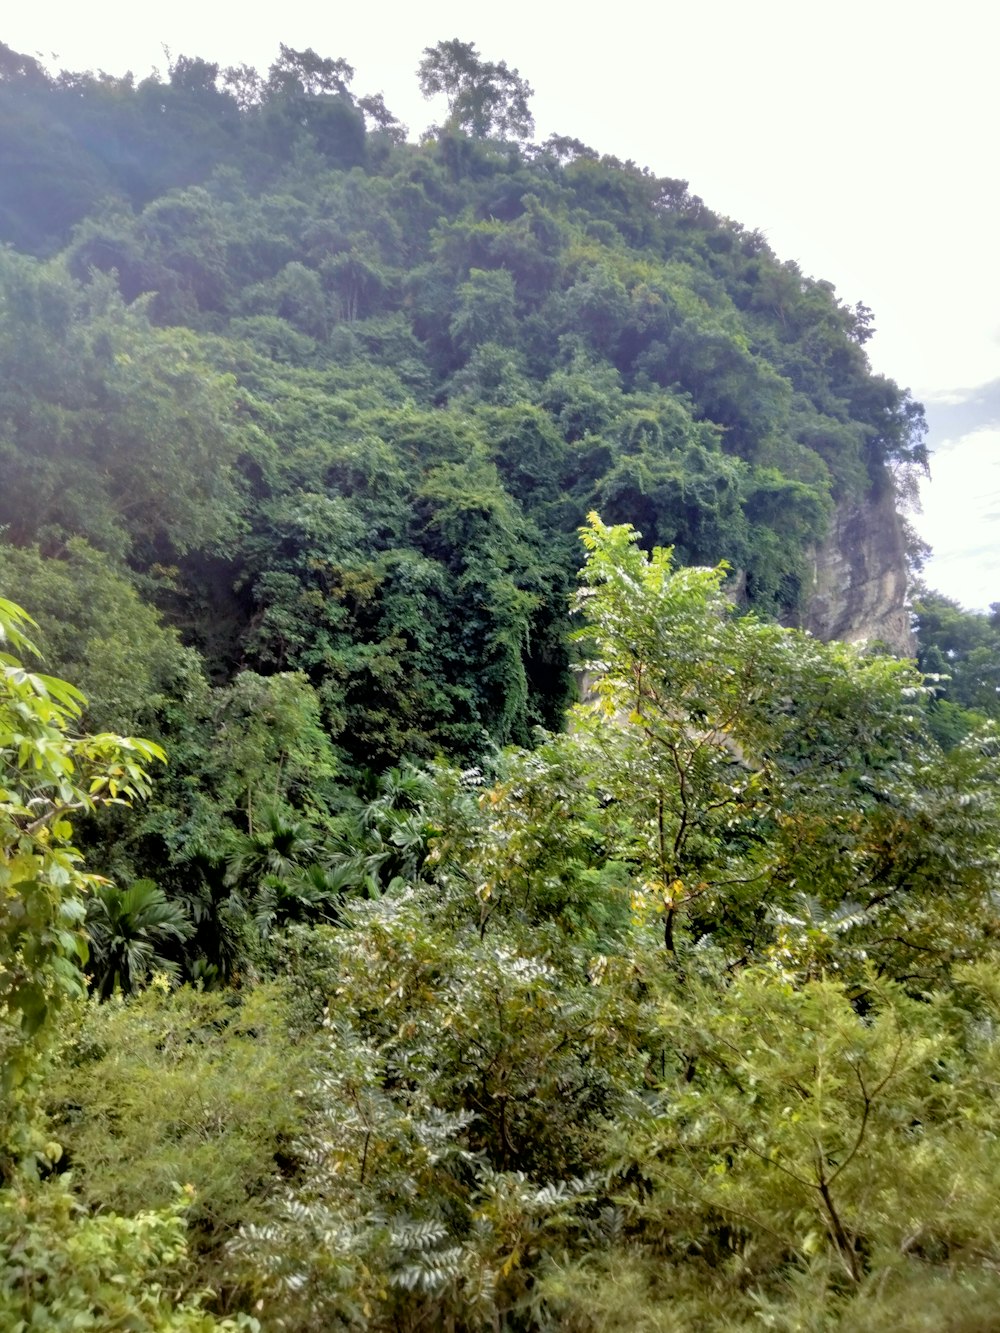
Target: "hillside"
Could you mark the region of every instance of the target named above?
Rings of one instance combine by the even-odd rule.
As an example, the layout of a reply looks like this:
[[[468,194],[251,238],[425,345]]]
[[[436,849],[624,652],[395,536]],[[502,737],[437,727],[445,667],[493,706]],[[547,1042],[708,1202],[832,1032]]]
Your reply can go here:
[[[672,544],[680,563],[730,562],[738,594],[754,609],[834,635],[909,643],[901,616],[904,540],[892,504],[924,461],[921,408],[866,364],[870,311],[840,306],[831,287],[776,259],[758,233],[715,215],[684,184],[605,157],[568,138],[532,146],[501,120],[518,92],[484,63],[462,76],[441,54],[435,78],[452,78],[452,119],[422,146],[407,143],[381,100],[352,95],[346,62],[285,49],[266,77],[179,57],[163,81],[48,73],[7,50],[0,68],[0,236],[15,247],[4,256],[2,521],[9,544],[64,556],[66,538],[83,539],[177,624],[218,684],[240,669],[305,671],[325,724],[351,762],[381,766],[407,753],[475,753],[483,736],[525,742],[534,723],[556,724],[566,697],[565,603],[578,561],[575,531],[589,510],[638,526],[648,544]],[[857,513],[881,541],[863,560],[856,531],[836,537]],[[460,78],[494,97],[483,113]]]
[[[533,143],[529,89],[518,73],[455,40],[427,48],[417,78],[449,102],[445,122],[412,144],[381,97],[356,93],[347,61],[283,47],[267,74],[181,57],[150,79],[50,71],[0,45],[0,730],[0,1327],[200,1333],[428,1330],[597,1333],[998,1328],[1000,749],[996,728],[1000,609],[978,618],[917,587],[918,663],[876,651],[914,647],[905,590],[920,551],[903,518],[925,458],[922,408],[867,363],[872,314],[773,254],[760,233],[714,213],[688,187],[560,136]],[[589,685],[575,706],[574,663]]]

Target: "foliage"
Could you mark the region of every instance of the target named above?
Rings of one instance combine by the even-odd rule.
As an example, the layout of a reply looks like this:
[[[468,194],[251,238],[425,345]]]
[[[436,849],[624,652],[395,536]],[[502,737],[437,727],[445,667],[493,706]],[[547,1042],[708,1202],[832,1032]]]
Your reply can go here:
[[[963,610],[955,601],[919,586],[913,607],[918,647],[918,665],[934,681],[935,697],[930,714],[935,733],[946,748],[950,748],[976,727],[983,718],[997,719],[1000,715],[1000,677],[997,673],[1000,625],[995,605],[988,615]]]
[[[0,1191],[0,1318],[9,1330],[102,1330],[121,1326],[143,1333],[250,1333],[259,1326],[244,1314],[232,1319],[215,1319],[204,1307],[203,1293],[178,1300],[175,1291],[183,1284],[187,1249],[182,1220],[191,1200],[185,1197],[160,1212],[144,1211],[131,1218],[107,1214],[86,1217],[60,1179],[22,1191]]]
[[[42,264],[10,250],[0,268],[5,337],[0,340],[0,462],[4,540],[18,551],[38,548],[52,579],[12,554],[6,572],[58,608],[57,573],[111,586],[79,543],[82,536],[202,655],[211,684],[226,687],[239,671],[305,673],[347,769],[383,768],[408,757],[476,759],[490,743],[529,742],[533,724],[557,727],[568,690],[565,602],[579,560],[571,532],[593,506],[698,565],[730,561],[738,585],[761,611],[795,621],[808,594],[810,557],[836,505],[891,486],[903,494],[922,459],[920,410],[865,363],[866,318],[769,252],[759,236],[713,215],[687,188],[563,139],[529,148],[528,87],[515,71],[457,39],[426,48],[420,80],[450,97],[449,123],[420,146],[404,143],[384,102],[352,93],[353,69],[343,57],[283,46],[266,75],[183,56],[140,84],[85,72],[50,75],[35,61],[8,53],[0,89],[16,154],[32,159],[42,123],[52,128],[41,162],[75,144],[76,166],[63,183],[68,209],[39,217],[27,178],[12,174],[0,233],[57,258]],[[48,630],[89,680],[98,714],[114,678],[122,710],[201,686],[163,677],[168,644],[145,622],[136,669],[120,661],[114,635],[89,633],[92,668],[64,630]],[[155,856],[130,864],[128,876],[161,879]]]
[[[234,1279],[225,1259],[225,1246],[241,1226],[264,1218],[284,1176],[294,1174],[297,1164],[291,1141],[301,1132],[306,1107],[300,1094],[306,1083],[310,1038],[290,1036],[292,1001],[282,988],[269,984],[239,998],[226,992],[200,993],[188,987],[172,989],[160,979],[139,995],[99,1005],[94,999],[73,1011],[63,1031],[60,1053],[45,1090],[50,1132],[62,1145],[63,1165],[69,1164],[74,1194],[81,1206],[129,1215],[172,1208],[177,1183],[191,1183],[194,1192],[184,1206],[190,1240],[185,1291],[212,1286],[226,1299]]]
[[[531,146],[530,89],[517,72],[455,39],[425,49],[419,80],[450,103],[445,125],[412,145],[380,96],[356,96],[347,60],[283,46],[267,74],[182,56],[145,80],[61,71],[0,47],[0,284],[0,581],[37,613],[48,659],[90,695],[22,667],[27,618],[2,601],[0,1038],[5,1075],[0,1303],[12,1327],[232,1328],[357,1329],[987,1328],[996,1324],[997,774],[993,622],[919,594],[920,668],[762,620],[800,621],[814,555],[835,513],[879,497],[905,504],[925,457],[921,408],[865,360],[871,314],[773,255],[759,234],[715,215],[688,188],[560,136]],[[582,666],[567,730],[571,619]]]
[[[5,1092],[2,1147],[4,1183],[0,1191],[0,1313],[7,1328],[105,1328],[117,1322],[139,1329],[213,1330],[257,1327],[253,1320],[217,1321],[204,1311],[201,1295],[183,1296],[186,1249],[182,1218],[189,1202],[165,1200],[159,1212],[143,1209],[132,1216],[87,1217],[61,1180],[38,1183],[38,1168],[52,1169],[64,1156],[62,1143],[47,1137],[38,1116],[39,1073],[71,1000],[81,995],[88,948],[83,924],[86,894],[95,894],[110,924],[116,889],[81,867],[81,854],[72,844],[71,816],[90,813],[109,803],[124,805],[149,794],[149,782],[143,764],[165,756],[155,743],[110,735],[76,736],[69,731],[86,701],[75,688],[56,678],[29,673],[11,652],[0,653],[0,753],[4,762],[0,812],[0,887],[3,891],[0,1016]],[[145,946],[177,916],[161,899],[157,913],[146,886],[138,885],[123,896],[125,911],[116,914],[119,936],[126,913]],[[0,635],[6,647],[33,652],[24,630],[33,623],[17,605],[0,599]],[[143,951],[134,938],[121,960],[111,961],[116,942],[98,932],[99,958],[117,977],[136,982]]]
[[[159,559],[168,564],[185,552],[227,542],[239,527],[239,492],[232,466],[241,444],[233,417],[233,383],[206,365],[194,336],[182,330],[153,329],[142,307],[127,306],[107,279],[83,289],[62,270],[45,268],[9,251],[0,255],[0,307],[5,311],[4,334],[0,339],[0,372],[6,389],[0,409],[0,439],[5,479],[0,518],[13,544],[42,543],[50,552],[69,536],[84,536],[93,545],[145,568]]]
[[[474,44],[454,39],[426,48],[418,72],[421,91],[427,97],[443,92],[449,97],[449,127],[461,129],[478,138],[494,135],[506,139],[525,139],[531,135],[535,123],[527,105],[533,91],[516,69],[510,70],[505,61],[487,62],[481,59]]]
[[[921,677],[906,663],[868,656],[844,645],[822,645],[807,636],[736,614],[721,590],[723,570],[672,569],[668,549],[644,555],[629,527],[608,528],[594,515],[584,536],[590,555],[577,605],[589,623],[577,635],[591,650],[594,701],[577,709],[577,725],[591,732],[608,771],[606,798],[638,880],[632,899],[639,917],[659,917],[668,949],[675,949],[674,928],[687,918],[695,937],[704,932],[736,949],[757,949],[765,909],[789,907],[793,889],[832,905],[848,899],[893,915],[907,895],[921,895],[931,913],[941,887],[931,874],[924,825],[935,800],[948,804],[952,773],[921,725]],[[989,896],[989,878],[973,872],[965,883],[948,874],[950,891],[982,905]],[[990,783],[991,761],[969,753],[963,783]],[[973,841],[982,828],[969,800],[967,817]],[[912,835],[921,841],[921,865],[912,859]],[[895,764],[906,753],[907,769]]]
[[[82,855],[73,844],[73,818],[111,804],[126,805],[149,794],[149,781],[144,765],[165,756],[153,742],[104,734],[76,737],[70,730],[81,709],[83,697],[67,682],[29,672],[7,648],[32,652],[25,630],[34,622],[13,602],[0,601],[0,737],[0,895],[0,1018],[4,1051],[4,1085],[7,1099],[3,1143],[4,1152],[25,1148],[17,1091],[35,1070],[39,1041],[52,1034],[61,1005],[84,989],[81,966],[87,959],[87,937],[83,927],[86,895],[99,887],[100,879],[82,868]]]
[[[149,880],[137,880],[123,891],[110,884],[99,884],[88,906],[87,927],[90,946],[89,966],[98,994],[106,1000],[118,987],[125,995],[145,982],[154,970],[168,975],[177,973],[177,964],[157,951],[171,941],[182,942],[191,932],[185,913],[166,899],[162,891]]]
[[[192,694],[202,667],[195,653],[181,646],[177,633],[163,625],[161,618],[126,575],[80,538],[70,538],[58,558],[47,557],[37,549],[0,544],[0,583],[17,591],[22,602],[30,606],[38,628],[33,634],[45,662],[63,678],[74,681],[87,698],[82,721],[93,731],[139,732],[164,740],[163,713],[174,699]]]

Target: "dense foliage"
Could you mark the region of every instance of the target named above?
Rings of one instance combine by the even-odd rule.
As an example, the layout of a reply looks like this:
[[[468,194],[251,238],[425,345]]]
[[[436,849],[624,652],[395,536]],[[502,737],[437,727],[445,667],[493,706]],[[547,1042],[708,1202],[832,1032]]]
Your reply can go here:
[[[588,555],[577,603],[581,643],[599,674],[592,699],[575,707],[570,732],[494,756],[489,771],[439,766],[387,775],[355,818],[353,857],[326,860],[326,895],[307,896],[295,851],[306,835],[271,816],[232,874],[238,882],[255,875],[329,918],[269,935],[272,982],[214,991],[172,988],[165,972],[133,999],[75,1001],[60,1023],[58,1049],[33,1050],[41,1095],[11,1121],[48,1179],[24,1178],[4,1235],[8,1305],[16,1318],[112,1297],[143,1327],[214,1327],[214,1318],[252,1312],[269,1328],[740,1328],[991,1328],[998,1291],[993,1201],[1000,1161],[995,1123],[998,741],[988,726],[944,754],[927,731],[926,689],[912,666],[736,614],[722,591],[724,570],[672,568],[669,551],[643,552],[628,527],[607,527],[595,516],[584,534]],[[76,905],[89,886],[76,878],[62,897]]]
[[[924,458],[920,407],[867,365],[870,311],[850,308],[686,189],[563,137],[533,145],[528,82],[458,39],[426,49],[418,74],[424,92],[446,95],[448,117],[415,146],[378,95],[356,96],[347,62],[285,47],[267,74],[181,57],[149,79],[60,72],[0,47],[0,592],[0,623],[0,1031],[5,1097],[0,1126],[0,1322],[12,1328],[254,1329],[988,1329],[997,1325],[997,847],[996,626],[927,592],[917,604],[922,668],[797,632],[811,557],[837,507],[888,494],[904,503]],[[60,677],[33,672],[28,631]]]
[[[343,765],[381,768],[403,756],[474,755],[492,741],[527,743],[533,724],[557,725],[567,696],[566,601],[578,561],[574,531],[591,507],[675,548],[685,563],[731,562],[750,605],[796,619],[814,546],[836,504],[897,483],[923,459],[921,410],[866,363],[869,311],[841,306],[830,287],[775,259],[761,236],[714,214],[678,180],[660,179],[564,137],[530,145],[529,87],[516,72],[456,40],[428,49],[419,74],[424,89],[448,93],[449,119],[419,147],[407,142],[380,98],[353,95],[347,62],[284,48],[266,76],[179,56],[162,77],[55,74],[5,48],[0,65],[0,236],[16,247],[0,256],[1,518],[5,542],[46,562],[91,561],[89,578],[127,577],[199,651],[213,685],[240,671],[303,673]]]
[[[934,734],[947,749],[986,719],[1000,719],[1000,604],[994,604],[988,614],[966,611],[953,600],[923,587],[917,587],[913,606],[918,640],[918,665],[934,683],[934,697],[929,714]]]

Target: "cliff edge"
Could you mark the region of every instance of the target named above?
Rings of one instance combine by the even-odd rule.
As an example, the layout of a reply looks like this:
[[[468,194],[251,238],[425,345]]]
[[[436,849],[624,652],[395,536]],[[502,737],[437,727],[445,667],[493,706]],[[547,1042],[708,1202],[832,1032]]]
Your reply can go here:
[[[880,641],[901,656],[913,656],[915,644],[906,607],[907,575],[906,546],[902,520],[896,510],[893,488],[887,484],[860,500],[847,501],[836,510],[826,539],[814,551],[812,582],[806,589],[805,608],[800,625],[823,640]]]

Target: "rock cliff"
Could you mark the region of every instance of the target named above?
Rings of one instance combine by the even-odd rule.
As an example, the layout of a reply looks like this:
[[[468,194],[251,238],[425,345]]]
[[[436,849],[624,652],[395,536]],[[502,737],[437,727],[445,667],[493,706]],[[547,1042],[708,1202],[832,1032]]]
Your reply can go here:
[[[802,626],[823,639],[862,640],[881,641],[898,654],[909,656],[915,651],[905,601],[907,582],[905,536],[901,518],[896,511],[892,486],[886,484],[863,499],[844,503],[836,511],[826,540],[814,551],[812,584],[807,587]]]

